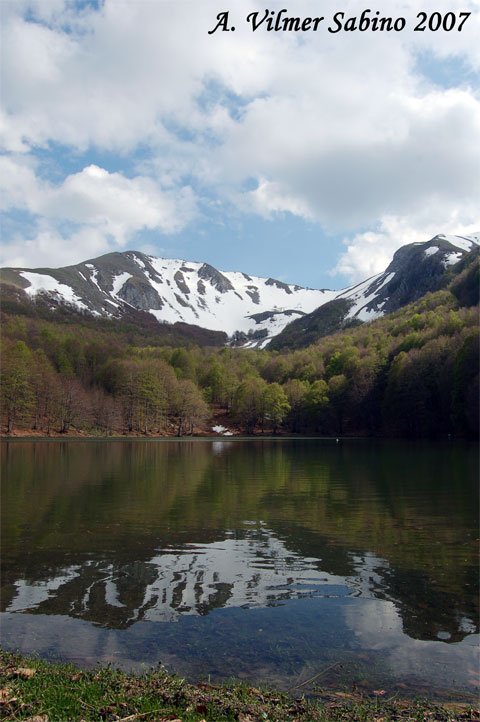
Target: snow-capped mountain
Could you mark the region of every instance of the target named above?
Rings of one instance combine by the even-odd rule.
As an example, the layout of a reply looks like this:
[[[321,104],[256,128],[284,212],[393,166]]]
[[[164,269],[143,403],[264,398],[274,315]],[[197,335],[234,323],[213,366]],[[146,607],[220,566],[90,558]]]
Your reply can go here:
[[[452,236],[438,235],[429,241],[409,244],[401,247],[394,255],[392,261],[384,272],[336,293],[334,298],[300,319],[294,320],[271,341],[270,348],[277,348],[305,346],[317,341],[319,337],[329,334],[346,327],[371,320],[392,312],[407,304],[417,300],[427,293],[438,289],[445,271],[459,262],[466,254],[479,247],[480,241],[480,233],[469,236]]]
[[[136,251],[108,254],[76,265],[55,269],[1,269],[2,281],[21,287],[30,298],[40,294],[54,304],[65,302],[96,315],[121,317],[128,307],[150,313],[161,323],[181,322],[220,331],[249,345],[264,346],[283,331],[292,321],[303,326],[310,314],[335,307],[341,323],[366,321],[396,309],[435,287],[436,280],[448,266],[456,263],[470,250],[480,243],[480,233],[470,237],[438,236],[425,243],[410,244],[399,249],[386,271],[363,282],[339,291],[321,289],[316,290],[237,272],[222,272],[205,263],[153,257]]]
[[[348,314],[348,318],[355,318],[362,321],[367,321],[379,316],[393,311],[405,304],[415,300],[436,287],[436,280],[448,267],[456,264],[467,253],[480,244],[480,233],[466,237],[438,235],[429,241],[410,244],[403,246],[395,253],[392,261],[385,271],[363,282],[339,292],[336,297],[340,299],[347,299],[353,302]]]
[[[182,322],[225,332],[231,337],[235,335],[250,335],[250,343],[264,342],[281,331],[291,320],[311,311],[335,296],[336,291],[312,290],[274,280],[250,276],[241,272],[221,272],[206,263],[152,257],[132,250],[122,253],[113,253],[76,265],[58,269],[3,269],[3,279],[20,285],[31,298],[39,293],[46,294],[54,301],[67,302],[94,314],[120,316],[126,305],[149,312],[161,323]]]

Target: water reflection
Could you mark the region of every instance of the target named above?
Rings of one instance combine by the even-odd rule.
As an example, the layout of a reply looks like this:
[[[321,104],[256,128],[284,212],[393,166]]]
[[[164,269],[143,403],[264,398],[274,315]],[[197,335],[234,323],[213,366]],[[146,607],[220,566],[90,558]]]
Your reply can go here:
[[[410,676],[448,685],[454,667],[458,684],[468,687],[474,660],[477,605],[475,450],[465,446],[375,444],[352,442],[352,446],[310,442],[210,442],[10,443],[2,448],[4,510],[2,595],[3,643],[46,654],[65,654],[65,647],[75,648],[78,662],[99,659],[125,664],[167,662],[193,677],[208,674],[244,676],[288,684],[294,670],[341,657],[349,675],[349,655],[357,654],[380,679],[389,666],[404,679]]]
[[[59,575],[48,580],[28,582],[21,580],[15,582],[16,595],[6,609],[7,612],[31,610],[41,614],[62,614],[90,620],[107,627],[124,628],[140,620],[163,622],[176,621],[179,615],[204,615],[216,608],[265,606],[277,604],[288,599],[312,596],[344,596],[352,594],[362,575],[355,579],[350,589],[343,578],[322,572],[318,560],[305,558],[293,553],[268,529],[263,526],[257,529],[248,529],[241,538],[231,533],[223,541],[202,545],[189,544],[178,549],[171,548],[158,552],[147,561],[139,561],[119,566],[93,561],[59,570]]]

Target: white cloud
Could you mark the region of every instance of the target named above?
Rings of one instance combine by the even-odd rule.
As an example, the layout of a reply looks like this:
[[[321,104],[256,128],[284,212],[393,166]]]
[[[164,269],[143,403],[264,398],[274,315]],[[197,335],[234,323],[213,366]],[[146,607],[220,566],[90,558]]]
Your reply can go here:
[[[280,212],[287,212],[307,218],[313,218],[307,203],[303,202],[301,197],[295,197],[289,194],[288,190],[279,183],[271,182],[261,178],[256,189],[247,193],[246,196],[245,208],[252,209],[261,215],[267,217],[273,213]]]
[[[32,265],[68,263],[77,262],[85,258],[85,253],[93,255],[124,247],[134,233],[142,229],[156,229],[164,233],[172,233],[181,229],[196,213],[195,196],[189,187],[164,190],[151,178],[139,176],[129,179],[118,173],[111,173],[95,165],[88,166],[80,172],[66,177],[62,184],[56,185],[40,180],[24,159],[4,156],[0,160],[0,173],[5,209],[19,208],[37,218],[38,232],[34,238],[16,238],[3,249],[3,265]],[[68,227],[67,232],[58,230],[66,223]]]
[[[460,230],[460,226],[480,225],[473,209],[480,194],[480,103],[477,91],[464,82],[447,91],[417,73],[416,58],[420,51],[442,60],[460,59],[468,70],[480,68],[478,3],[468,0],[426,0],[422,7],[427,12],[473,12],[461,33],[413,33],[412,28],[419,7],[413,1],[389,3],[388,15],[408,17],[408,30],[401,33],[327,33],[326,22],[338,8],[337,3],[300,0],[289,13],[304,16],[326,15],[327,20],[317,33],[251,32],[244,19],[251,10],[262,10],[254,0],[232,1],[229,10],[236,32],[208,34],[220,9],[214,0],[202,2],[107,0],[96,10],[88,4],[81,10],[63,0],[4,0],[3,105],[0,127],[5,150],[11,154],[6,206],[27,210],[39,217],[39,233],[59,233],[58,221],[89,227],[104,237],[104,246],[124,243],[136,230],[153,227],[166,234],[181,229],[196,216],[196,200],[191,186],[213,198],[236,204],[238,209],[273,218],[285,211],[317,223],[326,232],[353,236],[336,269],[353,277],[384,264],[390,250],[412,235]],[[51,144],[65,146],[74,153],[89,153],[89,166],[76,173],[65,173],[56,186],[42,181],[41,164],[32,161],[40,149],[62,169],[62,160]],[[110,173],[91,161],[97,150],[110,152],[137,168],[135,179],[126,172]],[[354,0],[346,0],[342,8],[346,17],[359,14],[364,7]],[[278,10],[283,6],[275,0],[270,5]],[[36,248],[42,256],[40,234]]]
[[[480,102],[464,91],[430,92],[424,95],[410,95],[397,91],[385,96],[370,94],[367,111],[363,114],[357,99],[342,99],[342,111],[336,122],[321,110],[329,89],[326,82],[324,91],[314,97],[308,91],[299,93],[295,99],[266,98],[251,105],[243,122],[233,129],[228,141],[219,151],[228,174],[237,178],[254,167],[262,178],[256,198],[258,211],[264,198],[265,212],[270,210],[270,195],[263,192],[266,180],[282,188],[285,204],[276,210],[291,210],[293,198],[297,198],[297,213],[315,218],[326,226],[348,228],[368,223],[384,214],[409,213],[437,198],[439,209],[447,202],[453,209],[480,196],[479,168],[480,164]]]
[[[106,233],[111,234],[120,245],[135,231],[142,228],[152,229],[157,228],[166,233],[174,232],[182,228],[194,213],[194,201],[192,191],[187,187],[173,191],[163,191],[152,179],[139,176],[131,179],[125,178],[121,173],[111,173],[95,165],[91,165],[78,173],[67,177],[61,186],[49,189],[43,201],[44,212],[52,217],[63,218],[80,223],[88,223],[104,229]]]
[[[384,271],[392,259],[394,252],[403,245],[416,242],[423,242],[439,234],[467,235],[477,232],[479,226],[478,221],[468,222],[468,218],[460,218],[454,213],[449,217],[445,214],[436,217],[434,221],[417,217],[405,219],[401,217],[389,216],[382,218],[377,231],[370,231],[357,234],[343,241],[347,248],[341,255],[337,264],[331,272],[331,276],[342,275],[349,279],[352,284]],[[470,218],[476,218],[472,211]]]
[[[14,267],[58,267],[78,263],[105,253],[119,249],[105,234],[93,227],[86,227],[66,237],[52,228],[41,230],[31,239],[16,237],[11,243],[4,245],[2,254],[3,258],[2,265]]]

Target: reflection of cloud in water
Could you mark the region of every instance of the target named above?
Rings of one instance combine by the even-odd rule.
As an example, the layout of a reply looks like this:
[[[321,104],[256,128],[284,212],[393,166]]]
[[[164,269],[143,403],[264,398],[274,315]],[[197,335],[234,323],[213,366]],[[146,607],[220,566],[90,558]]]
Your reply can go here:
[[[146,561],[110,564],[100,561],[89,560],[83,564],[59,569],[53,579],[19,580],[13,584],[17,593],[5,611],[14,612],[33,610],[40,613],[78,617],[106,627],[125,628],[140,620],[155,622],[177,621],[181,616],[204,616],[215,609],[265,607],[283,603],[287,600],[311,597],[360,597],[370,604],[348,606],[345,621],[364,647],[373,650],[393,650],[402,648],[409,636],[409,629],[405,627],[404,611],[396,600],[377,600],[377,591],[382,590],[382,579],[389,563],[373,554],[352,555],[350,560],[357,573],[347,578],[322,571],[320,560],[293,552],[264,523],[245,521],[242,532],[227,532],[224,540],[202,545],[194,544],[162,550]],[[466,617],[459,617],[455,623],[464,635],[475,631],[475,624]],[[437,639],[445,640],[444,627],[436,632]]]
[[[5,615],[2,625],[2,635],[8,647],[21,650],[27,654],[34,652],[44,655],[50,655],[55,649],[55,658],[77,661],[82,663],[94,665],[99,661],[103,663],[114,661],[126,656],[125,649],[121,636],[117,630],[109,630],[96,627],[85,621],[71,619],[66,616],[23,615]]]
[[[6,615],[2,635],[6,644],[23,650],[47,653],[54,649],[57,656],[93,664],[99,660],[138,666],[141,660],[155,663],[160,647],[162,658],[181,646],[185,628],[201,638],[201,648],[217,649],[216,621],[207,614],[217,608],[229,608],[232,615],[243,613],[240,608],[252,608],[250,624],[259,625],[255,615],[268,613],[267,607],[284,604],[290,599],[310,598],[297,622],[295,607],[289,605],[281,607],[293,624],[281,628],[296,639],[302,624],[313,625],[316,634],[307,631],[311,655],[320,660],[326,640],[338,646],[336,653],[340,659],[344,653],[362,650],[383,662],[396,679],[425,679],[426,675],[445,687],[451,685],[453,676],[464,685],[469,681],[467,670],[475,667],[478,638],[473,635],[456,644],[412,639],[405,631],[399,607],[395,602],[374,597],[387,561],[370,554],[351,557],[357,574],[347,578],[324,572],[318,559],[294,553],[262,523],[246,522],[240,539],[231,531],[225,539],[201,546],[192,544],[156,553],[147,561],[111,564],[90,560],[84,564],[63,568],[50,580],[20,580],[15,583],[16,595],[6,611],[13,612],[35,610],[36,614]],[[162,646],[166,628],[156,622],[180,622],[171,626],[179,632],[169,650]],[[241,643],[241,635],[248,634],[248,623],[243,632],[234,627],[240,639],[228,634],[229,648]],[[465,617],[457,621],[465,631],[474,631],[473,623]],[[299,659],[306,654],[302,640],[297,639]],[[254,644],[266,644],[256,635]],[[261,627],[269,626],[264,615]],[[274,654],[266,645],[267,656]],[[134,624],[142,620],[148,624]]]
[[[361,638],[362,646],[375,650],[384,649],[392,645],[393,641],[404,636],[402,620],[392,602],[381,600],[370,600],[358,609],[351,607],[345,608],[345,616],[347,624],[357,636]]]
[[[384,560],[369,552],[362,555],[352,555],[351,560],[357,573],[355,577],[349,578],[349,583],[357,589],[363,595],[370,596],[372,591],[375,587],[381,589],[384,587],[382,576],[379,572],[381,569],[383,573],[390,566],[388,561]]]
[[[444,684],[450,684],[454,680],[466,682],[466,659],[472,667],[478,667],[478,647],[479,635],[473,635],[455,644],[447,644],[441,641],[436,642],[413,639],[404,633],[402,619],[393,602],[382,600],[370,599],[363,600],[361,605],[348,605],[343,607],[344,616],[348,627],[353,631],[363,649],[381,651],[385,663],[397,678],[420,677],[425,676],[426,670],[434,670],[437,683],[442,679]]]
[[[471,634],[476,632],[476,626],[473,620],[470,619],[466,617],[462,617],[460,620],[459,625],[459,629],[463,632],[465,632]]]

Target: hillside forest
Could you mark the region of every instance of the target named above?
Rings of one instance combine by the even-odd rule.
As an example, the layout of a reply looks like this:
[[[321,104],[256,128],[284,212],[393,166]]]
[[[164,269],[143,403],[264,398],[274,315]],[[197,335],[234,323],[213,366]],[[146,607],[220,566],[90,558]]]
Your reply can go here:
[[[52,311],[41,297],[32,301],[5,288],[2,300],[1,376],[2,434],[183,435],[211,433],[214,424],[221,424],[238,434],[295,434],[412,437],[477,437],[478,431],[479,362],[478,253],[446,273],[443,288],[385,317],[320,338],[306,348],[248,349],[225,346],[222,334],[198,333],[198,338],[172,326],[169,333],[146,313],[131,321],[95,318],[62,304]]]

